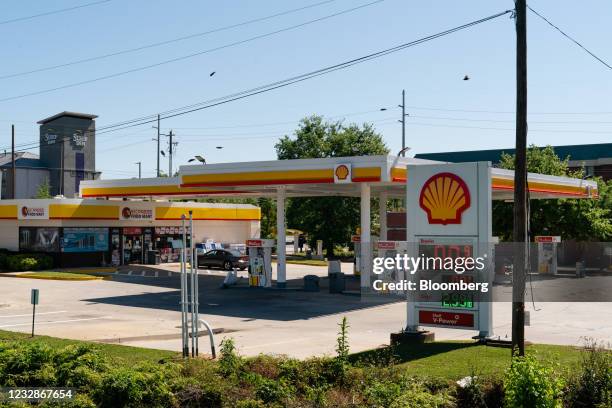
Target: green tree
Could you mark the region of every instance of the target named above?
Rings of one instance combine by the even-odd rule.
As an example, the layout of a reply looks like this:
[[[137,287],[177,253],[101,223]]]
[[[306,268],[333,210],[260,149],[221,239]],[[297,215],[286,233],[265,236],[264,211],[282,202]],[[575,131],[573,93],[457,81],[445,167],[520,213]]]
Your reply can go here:
[[[389,150],[381,137],[370,124],[359,125],[355,124],[344,125],[339,121],[332,122],[326,121],[320,116],[313,115],[302,119],[293,137],[285,136],[275,145],[278,159],[294,159],[339,157],[365,155],[380,155],[387,154]],[[333,249],[336,244],[347,245],[350,241],[350,235],[355,232],[359,222],[359,199],[355,198],[329,197],[316,197],[312,198],[293,198],[288,200],[286,215],[289,226],[307,232],[311,246],[318,239],[323,240],[328,257],[333,257]],[[372,211],[375,219],[378,212]]]
[[[50,185],[48,179],[46,179],[38,186],[35,198],[40,199],[52,198]]]
[[[560,235],[564,239],[575,239],[581,241],[609,241],[612,237],[612,181],[606,182],[597,176],[594,180],[598,183],[599,199],[558,199],[530,200],[530,227],[532,235]],[[568,168],[569,157],[562,159],[556,155],[552,146],[541,148],[531,145],[527,153],[527,163],[528,171],[543,174],[583,178],[584,170],[577,170],[573,171]],[[494,234],[504,240],[512,240],[513,204],[499,201],[493,203]],[[505,169],[514,169],[515,155],[503,154],[499,166]]]

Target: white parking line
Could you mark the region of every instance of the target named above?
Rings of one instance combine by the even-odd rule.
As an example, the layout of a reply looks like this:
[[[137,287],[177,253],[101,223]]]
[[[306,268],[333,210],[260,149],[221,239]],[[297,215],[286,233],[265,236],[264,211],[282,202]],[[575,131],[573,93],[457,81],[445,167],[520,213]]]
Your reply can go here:
[[[109,318],[108,316],[105,316],[101,317],[92,318],[78,319],[72,319],[68,320],[52,321],[40,322],[36,322],[36,325],[47,324],[69,323],[76,322],[87,321],[104,319]],[[0,328],[14,327],[25,326],[29,326],[33,323],[29,322],[28,322],[26,323],[15,324],[9,325],[0,325]]]
[[[0,316],[0,319],[4,318],[23,317],[31,316],[32,314],[30,313],[28,314],[14,315],[10,315]],[[36,313],[37,316],[40,315],[56,314],[63,313],[67,313],[67,311],[52,311],[50,312],[42,312]]]

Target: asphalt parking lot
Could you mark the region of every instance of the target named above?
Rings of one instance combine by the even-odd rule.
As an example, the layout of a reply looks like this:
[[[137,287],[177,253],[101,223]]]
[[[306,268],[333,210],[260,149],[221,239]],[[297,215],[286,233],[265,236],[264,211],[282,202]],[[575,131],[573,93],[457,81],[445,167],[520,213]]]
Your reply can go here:
[[[233,337],[241,354],[275,353],[301,357],[334,353],[336,335],[341,317],[346,315],[350,325],[349,334],[351,350],[358,351],[388,344],[390,333],[401,329],[405,322],[405,303],[387,298],[375,303],[360,300],[360,296],[329,294],[326,289],[326,279],[322,280],[322,291],[314,293],[297,290],[302,284],[300,277],[306,274],[326,275],[326,268],[288,264],[288,290],[247,288],[245,278],[239,286],[228,289],[220,289],[225,274],[220,271],[200,270],[200,314],[215,329],[217,345],[226,336]],[[107,281],[61,281],[0,278],[0,329],[29,332],[31,327],[30,288],[40,288],[40,303],[37,308],[37,333],[53,336],[173,350],[180,351],[180,284],[177,265],[171,265],[164,268],[124,268]],[[533,342],[578,345],[584,336],[612,343],[612,303],[538,302],[534,307],[529,303],[531,326],[526,328],[527,339]],[[511,327],[510,303],[494,303],[494,331],[502,338],[509,336]],[[435,328],[436,339],[469,339],[477,333],[470,331]],[[200,350],[208,350],[208,338],[203,336],[200,343]],[[353,265],[343,264],[343,270],[348,273]]]

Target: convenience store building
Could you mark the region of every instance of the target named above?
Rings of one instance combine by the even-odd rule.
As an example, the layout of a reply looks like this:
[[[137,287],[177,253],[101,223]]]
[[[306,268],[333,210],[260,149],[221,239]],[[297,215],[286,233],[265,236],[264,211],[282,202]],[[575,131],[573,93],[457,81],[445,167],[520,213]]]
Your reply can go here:
[[[21,200],[1,200],[0,205],[0,247],[13,251],[46,253],[54,257],[60,266],[114,266],[135,263],[147,263],[148,250],[158,251],[161,262],[178,262],[183,230],[181,217],[192,211],[195,242],[213,241],[224,244],[243,244],[247,239],[260,237],[260,209],[254,205],[156,201],[135,201],[80,199],[25,199]]]

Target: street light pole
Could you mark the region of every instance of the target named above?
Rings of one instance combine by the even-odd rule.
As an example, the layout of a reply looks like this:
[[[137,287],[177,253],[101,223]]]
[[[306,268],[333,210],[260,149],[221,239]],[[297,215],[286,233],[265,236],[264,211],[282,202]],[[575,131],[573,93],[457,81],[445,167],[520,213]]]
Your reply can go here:
[[[140,180],[141,176],[141,168],[142,162],[138,161],[140,162],[136,162],[134,163],[138,165],[138,177]]]

